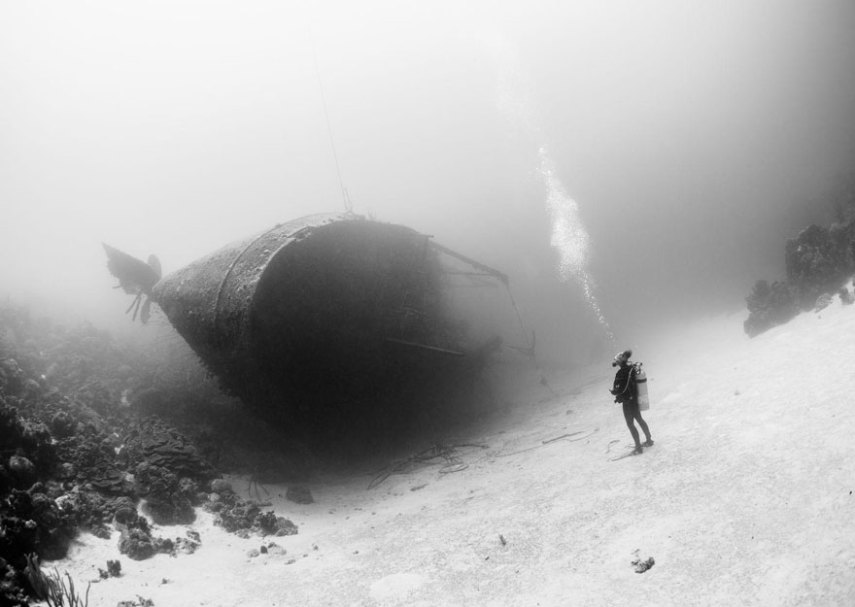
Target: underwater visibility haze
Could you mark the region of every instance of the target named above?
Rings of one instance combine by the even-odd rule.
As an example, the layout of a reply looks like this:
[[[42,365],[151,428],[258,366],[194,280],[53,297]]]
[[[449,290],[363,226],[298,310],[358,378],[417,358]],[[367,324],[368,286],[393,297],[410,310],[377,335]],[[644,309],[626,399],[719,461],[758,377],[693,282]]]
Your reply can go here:
[[[103,271],[102,240],[143,259],[155,252],[169,273],[229,242],[306,214],[344,210],[343,189],[354,212],[428,233],[509,275],[524,314],[536,328],[544,354],[557,361],[588,362],[602,337],[613,331],[619,340],[677,317],[739,308],[754,279],[782,274],[781,245],[811,220],[826,220],[835,189],[851,175],[853,155],[853,8],[848,1],[654,4],[543,1],[528,3],[248,3],[155,2],[138,5],[51,2],[3,4],[0,43],[0,146],[3,294],[114,327],[121,326],[123,308]]]
[[[38,560],[59,562],[83,584],[97,570],[92,604],[116,604],[131,587],[165,604],[206,600],[237,605],[271,604],[285,593],[405,605],[420,592],[471,604],[519,602],[566,604],[565,581],[590,605],[626,590],[625,578],[611,573],[633,548],[634,562],[661,572],[654,602],[703,590],[721,605],[756,596],[788,597],[803,573],[807,596],[823,598],[829,578],[848,584],[853,553],[841,488],[853,477],[844,458],[848,409],[828,362],[846,354],[850,274],[855,265],[855,7],[851,0],[656,1],[238,1],[160,0],[138,3],[0,0],[0,469],[0,601],[20,606],[66,589],[72,578],[50,578]],[[608,393],[613,353],[627,349],[650,368],[652,450],[641,458],[613,458],[628,436]],[[657,487],[637,511],[635,487]],[[789,333],[772,330],[797,316]],[[804,429],[810,445],[791,440]]]

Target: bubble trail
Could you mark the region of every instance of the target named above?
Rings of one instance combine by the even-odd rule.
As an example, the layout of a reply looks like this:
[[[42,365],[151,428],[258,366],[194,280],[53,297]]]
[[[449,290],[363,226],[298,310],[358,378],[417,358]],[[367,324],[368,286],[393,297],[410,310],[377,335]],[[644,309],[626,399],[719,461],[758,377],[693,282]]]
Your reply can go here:
[[[497,77],[497,104],[500,111],[528,139],[538,145],[538,165],[536,171],[546,191],[545,204],[549,213],[552,232],[549,244],[559,252],[559,278],[565,282],[575,281],[580,284],[586,301],[610,342],[614,342],[614,335],[595,295],[595,282],[587,269],[590,247],[590,237],[583,224],[576,201],[569,196],[556,173],[552,159],[543,141],[544,137],[530,109],[533,105],[528,93],[531,87],[527,85],[517,51],[500,30],[487,28],[481,31],[478,37],[494,63]]]
[[[614,342],[614,335],[595,295],[593,279],[587,269],[590,247],[590,237],[581,220],[578,204],[567,193],[562,183],[555,174],[552,161],[545,146],[541,145],[538,152],[539,158],[538,172],[546,190],[546,206],[549,213],[552,230],[550,244],[559,252],[559,275],[563,281],[576,280],[582,288],[586,300],[610,342]]]

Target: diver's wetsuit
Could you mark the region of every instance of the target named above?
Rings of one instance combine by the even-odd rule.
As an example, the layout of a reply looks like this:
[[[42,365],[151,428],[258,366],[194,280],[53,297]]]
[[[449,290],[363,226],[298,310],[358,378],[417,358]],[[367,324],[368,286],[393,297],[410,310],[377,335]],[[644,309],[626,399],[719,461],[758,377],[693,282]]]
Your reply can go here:
[[[636,383],[633,379],[633,366],[626,364],[622,364],[615,376],[613,392],[617,401],[622,403],[625,420],[636,446],[636,450],[641,451],[641,446],[639,434],[633,422],[637,421],[646,437],[647,442],[651,444],[651,437],[648,426],[641,415],[637,397],[638,396]]]

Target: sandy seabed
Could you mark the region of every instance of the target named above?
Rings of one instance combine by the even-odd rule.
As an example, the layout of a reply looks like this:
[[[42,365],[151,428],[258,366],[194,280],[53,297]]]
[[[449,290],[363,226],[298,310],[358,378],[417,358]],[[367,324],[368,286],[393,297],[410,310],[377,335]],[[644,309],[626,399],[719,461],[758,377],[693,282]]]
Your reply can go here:
[[[156,527],[156,535],[180,538],[189,528],[200,533],[202,544],[195,553],[132,561],[118,555],[117,534],[105,541],[84,533],[73,545],[66,560],[45,564],[71,574],[79,587],[92,580],[88,605],[114,607],[121,601],[151,600],[156,607],[341,605],[356,606],[526,606],[855,605],[855,404],[852,397],[855,354],[855,308],[836,301],[821,313],[807,313],[752,340],[743,335],[741,315],[709,319],[634,348],[648,371],[651,408],[645,415],[657,444],[640,456],[618,458],[633,446],[619,407],[608,394],[613,372],[608,363],[552,380],[559,397],[535,391],[511,413],[477,436],[464,437],[460,442],[487,445],[456,448],[457,472],[434,462],[388,478],[370,490],[373,473],[316,479],[310,486],[316,503],[301,506],[284,499],[285,486],[251,487],[246,478],[230,478],[235,491],[271,502],[274,511],[299,525],[298,536],[242,539],[213,525],[212,515],[200,510],[193,526]],[[119,557],[122,577],[99,580],[98,570]],[[648,571],[637,574],[633,561],[655,560]]]

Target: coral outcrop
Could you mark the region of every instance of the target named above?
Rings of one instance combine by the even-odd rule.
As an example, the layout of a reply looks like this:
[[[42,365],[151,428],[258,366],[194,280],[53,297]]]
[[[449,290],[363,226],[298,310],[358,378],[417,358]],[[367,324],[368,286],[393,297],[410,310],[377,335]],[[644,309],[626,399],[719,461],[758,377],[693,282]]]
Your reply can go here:
[[[761,333],[774,326],[785,323],[799,313],[799,307],[797,295],[787,282],[775,281],[770,285],[766,280],[761,280],[756,283],[752,292],[746,300],[749,312],[749,316],[744,325],[745,332],[752,337]]]
[[[199,391],[188,385],[177,391],[159,384],[146,356],[116,344],[110,335],[86,325],[70,330],[31,318],[27,309],[0,304],[0,605],[25,606],[35,590],[27,573],[28,562],[50,561],[65,557],[72,539],[82,530],[104,538],[117,537],[117,551],[129,559],[146,559],[158,553],[192,553],[202,540],[192,531],[183,538],[158,537],[153,526],[193,522],[196,507],[217,502],[218,521],[229,531],[267,535],[297,533],[294,524],[232,494],[211,502],[211,486],[220,474],[204,454],[220,456],[224,440],[215,435],[210,422],[199,428]],[[133,394],[159,394],[159,407],[133,406]],[[169,411],[187,414],[186,432],[178,428],[178,419],[166,419]],[[119,561],[112,561],[107,571],[120,571]],[[222,490],[226,485],[221,480],[214,485]]]
[[[799,297],[799,303],[802,309],[807,309],[813,306],[818,296],[827,292],[835,292],[848,277],[852,275],[855,265],[853,261],[853,245],[855,245],[855,221],[845,225],[836,224],[829,228],[812,225],[805,229],[795,238],[787,241],[785,258],[788,282],[795,287]]]
[[[819,302],[842,290],[844,284],[855,272],[855,218],[845,223],[837,223],[826,229],[815,224],[806,228],[794,238],[787,241],[785,249],[786,281],[776,281],[771,284],[764,280],[757,281],[752,292],[746,299],[749,315],[744,324],[745,331],[751,338],[775,326],[785,323],[802,311],[816,309]],[[848,296],[841,295],[843,301],[848,300]]]

